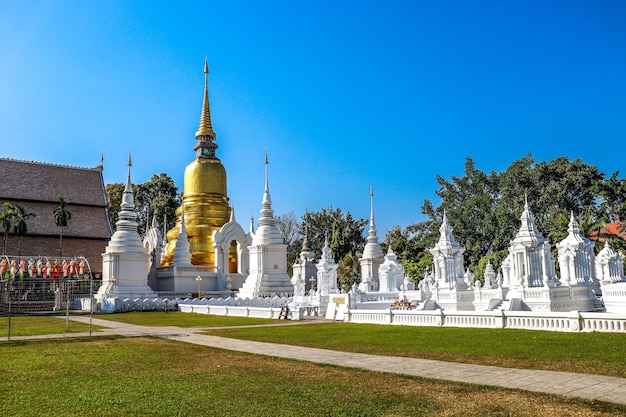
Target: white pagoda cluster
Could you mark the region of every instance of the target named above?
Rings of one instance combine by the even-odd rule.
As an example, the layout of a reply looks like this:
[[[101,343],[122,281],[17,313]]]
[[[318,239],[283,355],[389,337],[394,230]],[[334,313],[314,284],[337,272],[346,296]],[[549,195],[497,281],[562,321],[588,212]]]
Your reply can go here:
[[[420,283],[416,300],[422,301],[431,300],[444,310],[485,311],[500,309],[555,312],[574,311],[597,311],[603,309],[602,301],[607,312],[626,312],[626,280],[623,273],[623,259],[608,243],[596,258],[593,251],[594,243],[582,236],[573,213],[570,218],[567,238],[556,244],[561,274],[560,280],[556,275],[555,262],[548,240],[541,235],[536,226],[534,216],[526,200],[521,217],[521,226],[514,239],[510,242],[508,255],[502,263],[502,274],[496,274],[490,262],[486,265],[483,282],[473,280],[473,274],[468,270],[463,273],[463,248],[454,239],[445,214],[440,230],[441,235],[438,243],[430,251],[434,259],[434,269],[432,274],[427,274]]]

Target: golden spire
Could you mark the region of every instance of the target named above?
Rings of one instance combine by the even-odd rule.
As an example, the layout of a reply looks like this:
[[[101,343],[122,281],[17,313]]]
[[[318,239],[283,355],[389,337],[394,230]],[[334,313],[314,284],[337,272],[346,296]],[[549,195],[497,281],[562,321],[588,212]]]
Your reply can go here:
[[[216,135],[212,127],[208,94],[208,76],[209,72],[208,63],[208,58],[206,58],[204,68],[205,78],[204,95],[202,108],[199,128],[195,135],[198,142],[194,147],[194,149],[199,157],[210,158],[215,158],[215,151],[218,146],[214,142]]]

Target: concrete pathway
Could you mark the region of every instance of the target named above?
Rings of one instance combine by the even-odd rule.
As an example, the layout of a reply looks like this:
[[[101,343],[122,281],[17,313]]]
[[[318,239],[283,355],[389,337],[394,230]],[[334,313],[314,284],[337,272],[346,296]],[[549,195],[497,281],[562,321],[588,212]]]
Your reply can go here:
[[[626,404],[626,378],[620,378],[597,375],[549,371],[516,369],[419,359],[364,354],[235,339],[199,334],[204,329],[167,326],[161,327],[140,326],[94,318],[92,324],[107,328],[93,333],[93,336],[119,335],[126,336],[153,336],[205,346],[254,354],[258,354],[381,372],[387,372],[450,381],[494,386],[561,395]],[[90,333],[70,333],[72,334],[11,337],[11,340],[80,337]],[[90,317],[76,316],[72,320],[88,323]],[[306,321],[300,322],[288,322],[276,325],[298,325],[310,323]]]

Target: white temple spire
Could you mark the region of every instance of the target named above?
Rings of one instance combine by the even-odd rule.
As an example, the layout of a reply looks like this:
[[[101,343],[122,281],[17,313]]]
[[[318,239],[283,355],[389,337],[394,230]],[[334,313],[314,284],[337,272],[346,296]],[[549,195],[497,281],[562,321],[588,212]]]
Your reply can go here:
[[[378,250],[374,249],[376,253],[370,257],[383,258],[384,256],[382,250],[378,244],[378,240],[377,233],[375,225],[374,208],[374,198],[373,186],[370,186],[370,221],[367,242],[366,246],[364,249],[364,258],[366,255],[368,245],[378,245]]]
[[[276,220],[274,217],[274,212],[272,208],[272,203],[269,191],[268,159],[266,151],[265,156],[265,186],[259,220],[259,226],[253,240],[253,245],[262,244],[280,244],[284,243],[276,224]]]
[[[182,266],[187,265],[191,265],[191,260],[192,256],[190,250],[190,246],[188,238],[186,231],[184,206],[181,206],[181,216],[179,233],[177,239],[175,246],[173,264]]]

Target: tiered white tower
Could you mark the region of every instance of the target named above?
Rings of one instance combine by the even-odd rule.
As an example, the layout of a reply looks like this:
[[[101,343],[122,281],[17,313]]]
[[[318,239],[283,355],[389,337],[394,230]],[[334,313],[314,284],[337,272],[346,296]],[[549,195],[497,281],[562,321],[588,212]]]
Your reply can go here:
[[[432,297],[442,309],[451,310],[474,310],[473,302],[474,296],[464,279],[464,274],[463,255],[465,248],[458,243],[454,238],[452,234],[453,229],[448,222],[445,210],[440,228],[440,238],[437,244],[429,251],[433,256],[433,261],[435,272],[435,283]]]
[[[295,291],[287,274],[286,261],[287,245],[284,243],[276,224],[271,205],[271,199],[269,191],[268,172],[268,159],[265,155],[265,187],[259,221],[259,226],[252,239],[252,244],[248,247],[249,255],[250,272],[239,292],[239,298],[269,297],[279,295],[291,295]]]
[[[364,248],[363,255],[359,260],[361,268],[361,282],[358,289],[363,292],[375,291],[379,291],[380,286],[378,273],[379,267],[384,261],[384,255],[381,247],[378,241],[374,218],[373,188],[370,186],[370,221],[367,242]]]
[[[338,265],[332,257],[330,247],[326,238],[325,244],[322,250],[322,255],[316,266],[317,270],[318,292],[321,296],[325,296],[329,294],[334,294],[338,293],[337,273]]]
[[[181,214],[180,227],[176,242],[175,243],[175,249],[173,257],[173,261],[176,266],[191,266],[192,255],[190,251],[190,245],[186,231],[185,215],[184,206],[181,206]]]
[[[291,282],[295,289],[295,295],[303,295],[302,292],[309,293],[311,289],[315,289],[315,278],[317,274],[318,268],[316,267],[315,254],[308,239],[308,225],[305,223],[305,230],[302,248],[300,255],[293,265],[293,272]],[[321,282],[318,281],[318,290],[321,289]],[[305,222],[307,215],[308,211],[305,211]]]
[[[379,273],[380,291],[384,292],[393,291],[399,291],[404,283],[404,275],[405,271],[403,266],[397,259],[397,257],[390,246],[387,253],[384,257],[384,261],[379,268]]]
[[[528,205],[526,198],[524,208],[521,217],[521,226],[516,236],[510,243],[509,254],[503,264],[504,280],[512,289],[516,289],[529,288],[536,288],[553,286],[557,284],[554,261],[549,241],[541,235],[535,224],[534,215]]]
[[[602,298],[607,312],[624,314],[626,311],[626,279],[623,272],[623,259],[621,255],[611,247],[607,240],[604,247],[598,254],[596,258],[595,269],[597,278],[600,280],[602,287]]]
[[[149,256],[144,247],[137,231],[138,226],[131,181],[130,170],[132,165],[130,155],[128,161],[128,176],[123,194],[119,219],[116,223],[116,230],[103,255],[103,282],[96,295],[96,299],[100,302],[106,298],[151,298],[157,296],[147,284],[147,277],[149,266]]]

